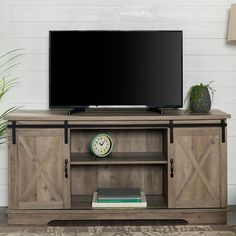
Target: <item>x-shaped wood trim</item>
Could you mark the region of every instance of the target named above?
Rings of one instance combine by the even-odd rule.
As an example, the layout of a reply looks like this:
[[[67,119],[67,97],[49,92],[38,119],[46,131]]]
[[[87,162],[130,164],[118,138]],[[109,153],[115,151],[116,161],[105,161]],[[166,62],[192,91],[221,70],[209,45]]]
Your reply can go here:
[[[206,146],[199,160],[200,162],[198,163],[195,158],[194,155],[190,149],[191,148],[185,148],[186,145],[185,144],[181,137],[178,137],[176,140],[180,145],[182,149],[188,158],[191,162],[194,168],[195,168],[188,177],[188,178],[181,189],[176,198],[177,200],[181,198],[183,194],[183,190],[186,188],[187,184],[191,182],[199,175],[205,186],[213,199],[215,199],[217,195],[216,194],[214,190],[215,189],[210,188],[209,182],[208,180],[202,171],[201,167],[203,166],[212,149],[213,145],[211,145],[214,140],[214,137],[212,137]]]
[[[50,142],[49,148],[46,153],[46,154],[43,159],[40,163],[37,161],[38,159],[35,152],[32,152],[32,151],[26,141],[23,137],[19,137],[19,141],[21,142],[23,147],[27,153],[29,155],[27,155],[31,160],[33,162],[36,164],[37,170],[34,175],[26,189],[24,193],[22,193],[21,199],[27,199],[31,193],[32,191],[33,186],[35,185],[37,181],[39,176],[41,175],[43,179],[46,183],[49,189],[49,191],[53,194],[54,198],[58,201],[62,201],[62,197],[58,194],[58,192],[54,186],[54,184],[49,181],[49,178],[47,174],[42,172],[47,163],[50,159],[50,153],[54,146],[57,145],[57,141],[58,140],[54,139]]]

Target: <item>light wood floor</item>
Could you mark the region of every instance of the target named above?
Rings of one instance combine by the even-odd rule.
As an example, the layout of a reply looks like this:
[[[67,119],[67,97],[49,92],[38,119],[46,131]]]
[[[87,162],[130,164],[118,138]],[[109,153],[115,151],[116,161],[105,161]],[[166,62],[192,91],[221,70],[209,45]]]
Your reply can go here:
[[[113,225],[123,225],[123,224],[127,225],[128,224],[121,221],[106,221],[102,222],[94,221],[81,221],[79,222],[70,222],[66,224],[64,223],[61,224],[65,225],[69,225],[88,226],[92,225],[94,226],[101,225],[106,226]],[[229,210],[227,216],[227,225],[236,225],[236,205],[234,206],[229,206],[228,208]],[[150,225],[170,225],[174,222],[166,221],[142,221],[130,221],[128,225],[144,225],[148,222],[152,224]],[[7,219],[6,212],[5,214],[7,208],[5,207],[0,207],[0,226],[7,225]],[[177,221],[173,223],[176,224],[181,224],[181,221]],[[58,223],[55,225],[58,226]]]

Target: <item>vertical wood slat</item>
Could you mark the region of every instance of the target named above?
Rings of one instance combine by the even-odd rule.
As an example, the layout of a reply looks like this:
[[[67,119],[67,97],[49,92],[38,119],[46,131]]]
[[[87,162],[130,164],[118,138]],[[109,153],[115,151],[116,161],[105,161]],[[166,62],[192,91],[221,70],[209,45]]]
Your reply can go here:
[[[168,151],[168,171],[167,169],[168,177],[168,207],[170,208],[174,208],[176,207],[175,192],[175,178],[171,178],[170,161],[172,158],[174,161],[175,151],[175,146],[174,144],[170,142],[170,138],[167,139],[168,145],[167,143]],[[168,135],[166,136],[170,137],[170,130],[168,128]],[[174,176],[176,175],[175,166],[174,168]]]
[[[62,157],[63,164],[62,168],[64,169],[62,170],[63,176],[62,183],[63,185],[63,208],[66,209],[70,209],[71,207],[71,175],[70,158],[70,143],[71,143],[69,138],[70,136],[70,130],[68,130],[68,142],[63,145],[63,159]],[[68,166],[67,164],[68,172],[68,178],[65,178],[65,162],[66,158],[68,161]],[[62,171],[60,170],[59,170],[57,171]]]
[[[11,209],[18,209],[19,207],[19,185],[18,180],[19,170],[18,166],[19,166],[17,155],[17,146],[12,144],[12,131],[10,128],[8,131],[8,158],[9,156],[8,163],[8,173],[9,171],[8,178],[8,208]]]
[[[219,171],[220,181],[220,185],[221,203],[221,207],[226,207],[227,205],[228,192],[227,189],[227,140],[226,138],[224,143],[221,142],[219,145],[220,145],[220,167]],[[227,137],[227,128],[225,128],[225,137]]]

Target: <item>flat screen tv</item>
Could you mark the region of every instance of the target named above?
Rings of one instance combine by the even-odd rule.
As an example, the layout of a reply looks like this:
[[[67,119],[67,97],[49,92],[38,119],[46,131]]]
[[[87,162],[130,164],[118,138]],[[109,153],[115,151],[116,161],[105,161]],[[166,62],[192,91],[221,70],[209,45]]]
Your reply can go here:
[[[91,106],[146,106],[152,108],[175,108],[182,107],[182,85],[183,81],[182,64],[182,31],[50,31],[49,70],[49,108],[81,108]]]

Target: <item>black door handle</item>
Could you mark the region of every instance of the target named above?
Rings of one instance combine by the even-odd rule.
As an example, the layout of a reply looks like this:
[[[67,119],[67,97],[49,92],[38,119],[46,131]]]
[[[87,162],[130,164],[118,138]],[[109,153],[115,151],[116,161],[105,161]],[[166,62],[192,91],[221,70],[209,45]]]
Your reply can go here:
[[[174,168],[173,163],[174,163],[173,159],[170,159],[170,177],[173,178],[174,176]]]
[[[68,178],[68,159],[65,159],[65,178]]]

